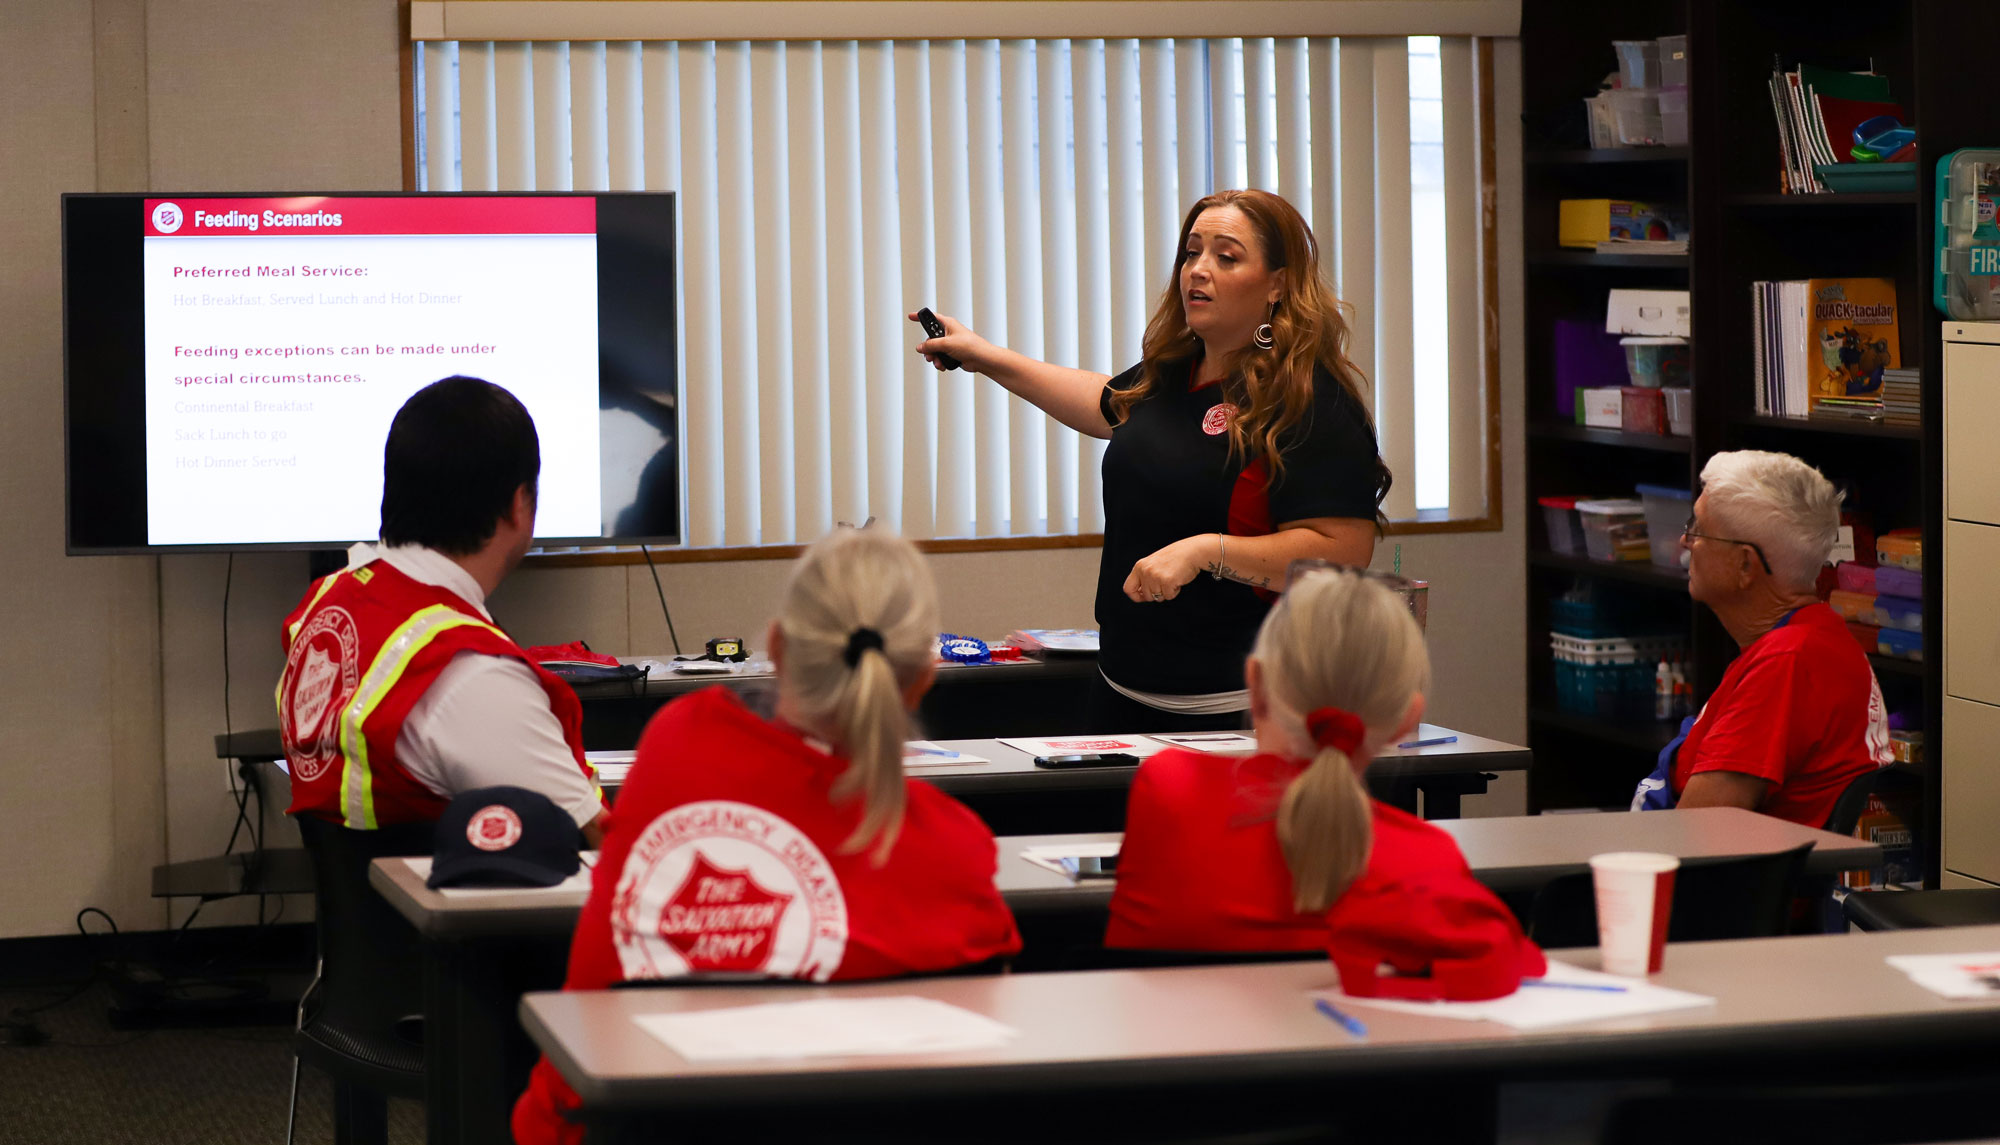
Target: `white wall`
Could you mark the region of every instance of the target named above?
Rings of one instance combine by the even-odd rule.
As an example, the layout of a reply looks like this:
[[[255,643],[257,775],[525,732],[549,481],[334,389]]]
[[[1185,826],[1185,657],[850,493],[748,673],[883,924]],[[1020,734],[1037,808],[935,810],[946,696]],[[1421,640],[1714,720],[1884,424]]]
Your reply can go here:
[[[128,930],[179,924],[191,903],[168,906],[148,896],[153,865],[219,853],[233,814],[211,737],[223,728],[222,600],[228,557],[64,558],[58,194],[83,190],[386,189],[401,186],[397,14],[392,0],[246,4],[230,0],[44,0],[0,5],[0,253],[0,401],[0,497],[11,526],[0,554],[0,648],[11,669],[0,695],[0,866],[0,937],[69,933],[82,906],[103,906]],[[1404,570],[1430,579],[1435,721],[1517,742],[1525,736],[1523,523],[1510,519],[1504,532],[1404,539]],[[494,597],[494,611],[527,643],[582,639],[601,651],[655,653],[669,648],[651,578],[645,567],[523,570]],[[1094,549],[938,555],[934,560],[948,628],[990,636],[1023,624],[1089,625],[1097,555]],[[279,666],[277,624],[306,583],[302,556],[235,557],[230,580],[229,718],[237,728],[271,726],[271,687]],[[1506,506],[1520,502],[1523,391],[1519,295],[1518,51],[1505,42],[1496,49],[1501,188]],[[659,571],[684,646],[724,633],[760,639],[786,571],[783,562],[661,564]],[[219,902],[202,912],[202,924],[250,921],[255,903]],[[1511,782],[1468,812],[1519,812],[1523,788]],[[291,828],[274,816],[272,842],[284,842]]]

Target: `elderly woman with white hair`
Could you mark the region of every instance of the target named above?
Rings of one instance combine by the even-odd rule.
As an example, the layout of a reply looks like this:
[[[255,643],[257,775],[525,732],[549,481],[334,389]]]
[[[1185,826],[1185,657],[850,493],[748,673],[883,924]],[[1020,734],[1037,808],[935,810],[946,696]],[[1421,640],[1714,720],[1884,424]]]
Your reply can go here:
[[[1703,490],[1679,542],[1687,553],[1690,597],[1710,608],[1742,649],[1701,711],[1660,755],[1660,766],[1637,790],[1633,808],[1737,806],[1811,826],[1822,826],[1848,783],[1891,760],[1883,699],[1864,651],[1846,630],[1843,618],[1815,596],[1814,582],[1838,538],[1840,494],[1819,471],[1784,453],[1743,451],[1714,454],[1702,471]]]

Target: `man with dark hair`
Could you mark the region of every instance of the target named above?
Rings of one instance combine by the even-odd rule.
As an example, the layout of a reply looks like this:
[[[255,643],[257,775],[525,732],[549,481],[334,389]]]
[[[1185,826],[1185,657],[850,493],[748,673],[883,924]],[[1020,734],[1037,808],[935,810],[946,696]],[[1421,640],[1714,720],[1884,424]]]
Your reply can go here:
[[[281,731],[293,781],[292,815],[310,815],[357,829],[436,819],[458,791],[505,785],[540,791],[573,816],[594,848],[605,825],[602,798],[582,751],[580,703],[567,685],[532,661],[492,620],[483,603],[523,558],[533,538],[540,459],[533,418],[510,392],[483,380],[459,376],[436,382],[410,397],[393,419],[385,449],[380,545],[354,545],[346,568],[314,583],[282,629],[287,657],[278,692]]]

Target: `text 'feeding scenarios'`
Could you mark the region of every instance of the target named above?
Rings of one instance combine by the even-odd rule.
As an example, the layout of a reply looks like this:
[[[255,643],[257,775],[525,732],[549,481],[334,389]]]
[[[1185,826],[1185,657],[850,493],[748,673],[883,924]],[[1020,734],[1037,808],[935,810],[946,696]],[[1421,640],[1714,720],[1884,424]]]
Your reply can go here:
[[[569,464],[543,467],[536,533],[545,536],[594,536],[600,533],[597,253],[595,203],[587,199],[490,197],[449,205],[418,198],[146,200],[144,250],[148,541],[154,545],[372,539],[379,527],[383,446],[392,417],[412,392],[453,373],[483,377],[512,391],[535,418],[543,458],[564,457]],[[303,520],[327,536],[300,536]],[[249,522],[269,535],[245,536]]]

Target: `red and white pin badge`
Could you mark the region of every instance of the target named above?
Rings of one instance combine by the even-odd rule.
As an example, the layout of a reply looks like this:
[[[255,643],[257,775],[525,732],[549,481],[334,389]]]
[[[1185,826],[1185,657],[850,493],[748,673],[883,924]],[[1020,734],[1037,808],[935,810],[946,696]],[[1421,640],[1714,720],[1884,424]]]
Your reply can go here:
[[[1205,416],[1202,423],[1203,432],[1210,436],[1217,436],[1227,432],[1230,421],[1238,412],[1238,408],[1231,403],[1223,402],[1210,407]]]
[[[522,835],[522,822],[514,810],[496,803],[481,809],[472,816],[467,825],[467,839],[475,848],[490,852],[505,850],[515,844]]]

